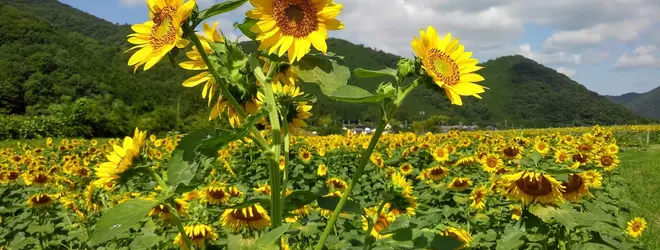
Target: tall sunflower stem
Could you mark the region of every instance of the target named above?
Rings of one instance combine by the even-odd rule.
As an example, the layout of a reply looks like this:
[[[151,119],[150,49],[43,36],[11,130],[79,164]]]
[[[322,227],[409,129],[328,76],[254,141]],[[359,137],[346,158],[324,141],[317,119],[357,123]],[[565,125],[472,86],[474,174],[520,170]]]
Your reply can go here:
[[[342,196],[331,216],[322,235],[314,249],[317,250],[322,250],[327,239],[338,218],[338,217],[356,184],[362,175],[365,167],[368,162],[372,152],[373,152],[387,124],[408,95],[416,88],[422,84],[422,81],[418,78],[403,90],[404,91],[399,90],[397,98],[387,105],[383,106],[380,121],[371,139],[367,148],[362,155],[358,167],[351,180],[346,190]]]
[[[282,120],[282,126],[284,129],[282,132],[283,136],[284,152],[283,151],[284,157],[284,162],[283,175],[282,188],[283,188],[281,196],[281,204],[285,204],[286,200],[286,195],[287,197],[286,191],[288,184],[289,163],[290,143],[290,135],[288,132],[288,128],[287,111],[283,109],[282,115],[283,119]],[[282,206],[281,213],[284,214],[284,206]]]
[[[213,76],[222,93],[222,96],[226,98],[234,109],[241,120],[244,120],[247,116],[247,114],[242,106],[238,102],[229,90],[227,86],[220,75],[215,67],[214,67],[199,38],[195,33],[194,28],[190,26],[188,22],[184,22],[183,28],[186,34],[190,34],[189,38],[193,43],[207,67],[209,71]],[[257,144],[262,150],[267,151],[268,149],[265,139],[261,135],[256,127],[253,124],[250,128],[250,130],[254,135],[257,140]]]
[[[372,244],[371,243],[367,244],[368,239],[371,234],[371,232],[375,226],[376,222],[377,223],[381,213],[388,201],[384,200],[383,200],[379,206],[375,215],[373,218],[368,218],[367,216],[367,220],[369,220],[369,225],[367,230],[363,241],[364,243],[363,250],[369,250]]]

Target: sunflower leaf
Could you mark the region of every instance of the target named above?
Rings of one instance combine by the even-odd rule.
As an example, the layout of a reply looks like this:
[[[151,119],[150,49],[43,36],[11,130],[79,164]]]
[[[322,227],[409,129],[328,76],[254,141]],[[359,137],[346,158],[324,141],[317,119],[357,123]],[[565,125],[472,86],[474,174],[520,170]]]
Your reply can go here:
[[[338,88],[331,93],[328,97],[340,101],[354,103],[363,103],[378,102],[388,97],[388,95],[375,95],[366,90],[356,86],[349,85],[345,85]]]
[[[372,78],[386,76],[393,77],[397,80],[397,71],[393,69],[389,68],[387,68],[379,70],[371,70],[359,68],[358,68],[354,70],[356,76],[360,78]]]
[[[95,226],[95,229],[90,240],[92,245],[98,245],[114,238],[121,233],[127,231],[134,226],[138,225],[139,221],[146,217],[152,208],[162,201],[150,201],[137,199],[135,200],[130,200],[120,204],[118,206],[114,207],[104,214]]]
[[[229,0],[214,5],[209,8],[205,10],[200,12],[198,22],[202,23],[202,21],[214,16],[234,10],[238,8],[248,1],[246,0]]]
[[[327,197],[319,197],[317,200],[318,205],[322,208],[328,210],[334,211],[338,204],[341,198],[342,197],[333,196],[329,196]],[[356,214],[362,214],[363,211],[358,203],[354,201],[349,199],[350,200],[347,200],[345,205],[342,209],[342,211],[351,213]]]
[[[285,211],[289,211],[301,208],[311,203],[316,200],[318,196],[316,193],[309,191],[294,191],[293,193],[289,194],[286,198],[285,207]]]
[[[253,19],[247,18],[246,17],[243,23],[238,23],[236,22],[233,24],[234,28],[238,28],[245,36],[253,40],[255,40],[257,36],[257,34],[249,30],[259,21]]]
[[[438,249],[436,250],[445,249],[456,249],[464,245],[461,241],[455,239],[449,236],[447,236],[435,235],[428,247],[430,249]]]
[[[294,64],[295,69],[301,81],[308,83],[318,84],[323,94],[332,98],[334,92],[343,86],[346,86],[351,75],[350,69],[344,65],[340,65],[337,60],[321,55],[310,54],[304,57],[299,62]],[[361,91],[361,97],[369,97],[370,93],[367,90]]]
[[[267,246],[275,244],[280,237],[288,230],[291,225],[292,224],[285,224],[277,228],[273,229],[267,233],[266,233],[260,238],[256,241],[256,245],[261,246]]]

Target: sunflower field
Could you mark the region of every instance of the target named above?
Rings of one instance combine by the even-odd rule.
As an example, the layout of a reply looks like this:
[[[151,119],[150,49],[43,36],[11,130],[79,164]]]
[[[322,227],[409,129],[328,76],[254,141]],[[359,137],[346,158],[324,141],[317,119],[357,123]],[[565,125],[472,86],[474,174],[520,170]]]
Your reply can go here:
[[[511,131],[497,132],[451,132],[444,134],[392,134],[383,136],[379,145],[369,158],[369,162],[326,245],[327,249],[362,249],[367,245],[372,249],[555,249],[634,249],[640,246],[636,239],[647,225],[642,220],[626,223],[628,208],[636,205],[620,198],[622,190],[618,173],[618,147],[612,131],[624,131],[619,128],[594,128],[583,133],[562,133],[552,129],[532,136]],[[168,177],[174,154],[182,153],[192,135],[158,138],[152,135],[147,139],[138,159],[152,171],[138,171],[122,176],[117,187],[99,186],[99,168],[126,140],[112,139],[102,145],[94,140],[48,140],[34,146],[22,144],[1,150],[0,173],[0,245],[10,249],[93,249],[98,244],[104,249],[174,249],[183,244],[174,221],[181,221],[197,249],[267,249],[277,238],[265,229],[272,227],[269,210],[271,190],[266,161],[260,156],[255,143],[248,141],[231,143],[216,152],[218,159],[200,164],[184,185],[179,185],[171,198],[174,205],[158,204],[161,187],[147,173],[164,173],[166,183],[178,182]],[[307,249],[313,246],[355,170],[355,163],[369,142],[369,136],[348,134],[343,136],[307,137],[292,137],[289,158],[289,178],[286,182],[285,221],[290,227],[280,231],[282,249]],[[109,234],[98,234],[105,223],[123,230]],[[124,213],[114,214],[112,208],[127,206]],[[103,215],[114,215],[114,221],[104,221]],[[370,224],[369,217],[378,218]]]

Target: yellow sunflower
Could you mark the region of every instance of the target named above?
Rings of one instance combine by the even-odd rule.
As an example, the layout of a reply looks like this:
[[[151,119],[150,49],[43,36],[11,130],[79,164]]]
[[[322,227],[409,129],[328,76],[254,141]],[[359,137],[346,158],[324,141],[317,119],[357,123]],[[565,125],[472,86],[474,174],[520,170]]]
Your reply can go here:
[[[569,152],[563,149],[558,149],[560,150],[555,151],[554,158],[556,163],[563,163],[570,159]]]
[[[313,107],[306,102],[298,102],[294,105],[290,105],[287,114],[288,125],[288,129],[290,133],[295,133],[296,129],[304,128],[308,124],[303,120],[305,120],[313,116],[313,114],[309,112]]]
[[[610,171],[616,168],[620,162],[617,155],[616,155],[603,154],[599,156],[598,155],[596,160],[598,164],[598,166],[604,168],[604,170],[609,171]]]
[[[206,240],[215,241],[218,237],[211,226],[203,224],[198,224],[194,225],[189,225],[184,227],[185,232],[192,242],[195,248],[200,249],[205,248],[206,244]],[[183,249],[188,250],[187,246],[180,232],[179,234],[175,237],[174,244],[179,246]]]
[[[327,170],[328,172],[327,166],[323,163],[322,163],[318,165],[317,171],[317,175],[320,176],[326,176],[327,174]]]
[[[472,181],[468,178],[457,177],[459,178],[455,178],[449,183],[448,188],[455,191],[462,191],[468,188],[472,185]]]
[[[436,166],[429,168],[425,169],[418,175],[416,179],[421,180],[427,180],[437,181],[447,176],[449,170],[444,167],[440,166]]]
[[[521,172],[502,176],[505,196],[510,199],[519,201],[526,205],[535,203],[548,204],[557,204],[563,202],[562,193],[563,188],[560,182],[555,179],[551,176],[535,172],[521,171]]]
[[[396,219],[396,215],[384,209],[376,216],[377,211],[378,213],[378,207],[372,207],[370,208],[365,208],[366,217],[362,215],[362,229],[366,231],[368,228],[369,223],[367,219],[372,220],[376,218],[373,228],[370,234],[377,239],[381,239],[388,238],[392,236],[392,234],[379,234],[384,230]]]
[[[300,150],[299,154],[298,154],[300,158],[304,163],[308,163],[310,162],[312,158],[312,154],[308,151],[304,149]]]
[[[509,206],[509,210],[511,213],[511,218],[514,220],[520,220],[522,215],[523,210],[522,206],[518,204],[514,204]]]
[[[186,55],[190,61],[180,62],[179,66],[184,69],[195,71],[204,71],[188,79],[181,84],[185,87],[194,87],[202,83],[205,83],[202,93],[202,98],[206,99],[208,95],[208,105],[210,106],[213,96],[217,87],[214,76],[208,71],[208,67],[204,61],[196,47],[193,47],[193,50],[186,53]],[[218,22],[215,22],[212,27],[205,23],[203,25],[204,35],[198,35],[202,44],[202,46],[207,54],[213,52],[210,43],[220,43],[224,42],[223,37],[217,31]]]
[[[581,173],[584,180],[587,185],[587,186],[592,187],[598,188],[602,186],[602,183],[603,177],[601,173],[595,170],[591,170]]]
[[[432,155],[435,160],[439,162],[444,162],[448,160],[449,158],[449,153],[446,147],[435,147],[431,152]]]
[[[458,105],[462,105],[461,96],[472,96],[481,98],[478,94],[485,92],[485,87],[474,83],[485,79],[474,72],[484,67],[477,66],[478,60],[471,58],[472,52],[466,52],[464,46],[460,44],[458,38],[452,40],[450,33],[441,38],[433,27],[429,26],[426,32],[420,29],[420,39],[416,38],[411,42],[412,47],[417,57],[422,61],[423,67],[428,74],[438,86],[444,89],[452,104]]]
[[[141,24],[136,24],[131,27],[136,33],[130,34],[128,40],[129,43],[137,45],[128,50],[138,50],[129,58],[128,66],[134,66],[136,71],[140,66],[144,65],[144,70],[148,70],[157,63],[175,47],[180,48],[184,48],[189,42],[182,37],[183,31],[181,28],[182,23],[188,19],[196,3],[195,0],[191,0],[184,3],[184,1],[158,0],[147,0],[147,5],[149,9],[150,20]]]
[[[647,223],[645,219],[641,217],[635,217],[635,218],[627,223],[627,231],[628,235],[634,238],[636,238],[640,237],[646,228],[647,227]]]
[[[473,190],[470,196],[470,200],[472,200],[471,207],[474,209],[480,210],[485,208],[485,200],[488,190],[484,185],[478,187]]]
[[[329,178],[326,182],[327,185],[331,188],[337,190],[344,191],[347,187],[348,186],[346,182],[345,181],[338,178]]]
[[[518,160],[522,158],[523,149],[524,148],[516,144],[508,144],[510,145],[505,145],[501,150],[502,155],[504,160],[514,160],[518,159]]]
[[[411,164],[409,163],[403,163],[399,168],[400,173],[407,176],[407,175],[411,175],[413,172],[413,168]]]
[[[232,186],[228,188],[227,187],[226,193],[229,194],[230,197],[239,197],[243,196],[243,192],[237,187],[236,186]]]
[[[384,211],[388,211],[393,214],[398,216],[399,215],[406,215],[411,217],[415,215],[417,206],[418,206],[417,201],[417,197],[411,195],[399,193],[395,195],[391,201],[385,205]]]
[[[28,198],[27,203],[29,207],[34,208],[42,208],[47,207],[53,204],[55,200],[59,198],[59,196],[58,195],[54,195],[42,193],[34,195],[33,195]]]
[[[48,184],[53,182],[53,177],[50,177],[45,173],[39,171],[35,171],[33,172],[27,172],[23,174],[23,179],[25,184],[29,186],[31,185],[40,186],[44,186]]]
[[[254,204],[246,208],[226,209],[221,216],[220,221],[223,226],[227,226],[231,228],[236,231],[243,229],[261,230],[270,225],[270,221],[271,219],[267,212],[263,207],[258,204]]]
[[[99,186],[106,187],[106,188],[114,186],[114,182],[120,178],[121,174],[131,168],[134,160],[138,158],[140,154],[140,150],[146,138],[146,132],[140,131],[136,128],[133,137],[125,137],[122,146],[119,146],[115,144],[112,145],[114,150],[111,154],[107,155],[108,162],[100,164],[95,173],[97,179],[94,183]]]
[[[384,166],[384,161],[381,154],[377,152],[373,152],[370,156],[370,161],[379,168],[383,168]]]
[[[269,54],[277,53],[280,57],[288,51],[288,58],[291,63],[300,60],[304,55],[308,53],[312,45],[318,50],[324,53],[327,53],[327,45],[325,40],[328,38],[328,30],[338,30],[343,29],[344,25],[335,18],[340,12],[343,6],[335,3],[331,0],[251,0],[250,2],[255,8],[245,14],[250,18],[258,21],[250,30],[258,35],[255,39],[262,42],[257,50],[268,50]]]
[[[152,208],[153,209],[149,212],[148,216],[158,216],[162,219],[167,221],[171,220],[173,216],[168,207],[169,206],[163,205],[165,204],[160,204]],[[185,200],[181,199],[175,199],[175,207],[176,211],[179,216],[186,216],[188,215],[189,205]]]
[[[562,185],[563,189],[561,191],[564,199],[574,202],[579,201],[582,196],[586,196],[591,195],[588,188],[588,183],[585,178],[583,178],[584,174],[568,174],[568,182],[563,182]]]
[[[542,140],[538,140],[534,145],[534,150],[538,152],[542,155],[546,155],[549,152],[550,148],[547,142]]]
[[[472,241],[472,238],[470,234],[466,231],[462,229],[448,226],[441,234],[443,236],[448,236],[454,239],[463,243],[463,246],[457,248],[454,250],[462,249],[469,246]]]
[[[258,183],[257,184],[257,188],[253,188],[254,191],[258,193],[260,193],[264,195],[270,195],[271,193],[271,189],[269,184],[267,183],[262,184]]]
[[[221,205],[225,204],[229,201],[230,195],[230,194],[226,192],[225,188],[221,185],[215,184],[211,184],[203,189],[201,195],[202,200],[210,204],[217,205]]]
[[[221,116],[221,114],[226,112],[226,116],[229,121],[230,125],[235,128],[239,126],[243,123],[244,119],[240,117],[238,113],[230,103],[228,99],[227,99],[220,95],[215,105],[212,107],[209,118],[209,122]],[[237,101],[240,105],[243,110],[248,114],[254,114],[258,112],[259,108],[259,102],[255,96],[248,96],[243,99],[238,99]]]
[[[502,159],[497,154],[493,154],[489,153],[483,158],[482,163],[482,169],[487,172],[491,173],[496,172],[500,169],[504,167],[504,164]]]

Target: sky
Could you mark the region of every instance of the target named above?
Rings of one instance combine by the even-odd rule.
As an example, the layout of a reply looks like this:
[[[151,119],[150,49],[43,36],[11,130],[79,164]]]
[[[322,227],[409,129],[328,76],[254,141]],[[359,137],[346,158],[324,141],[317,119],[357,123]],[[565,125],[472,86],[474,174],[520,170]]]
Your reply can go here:
[[[334,0],[345,7],[337,18],[345,24],[345,30],[331,32],[330,36],[409,58],[413,56],[410,41],[419,34],[419,30],[431,25],[441,34],[449,33],[460,38],[468,51],[473,51],[475,57],[482,61],[508,55],[517,54],[525,56],[568,76],[591,90],[604,95],[618,95],[630,92],[643,93],[660,86],[660,0],[470,0]],[[141,23],[147,21],[148,11],[144,0],[59,0],[64,3],[114,23],[125,24]],[[240,31],[234,30],[233,23],[242,20],[251,6],[249,2],[236,10],[209,21],[218,21],[223,32],[230,40],[240,37]],[[202,10],[221,0],[196,0]]]

